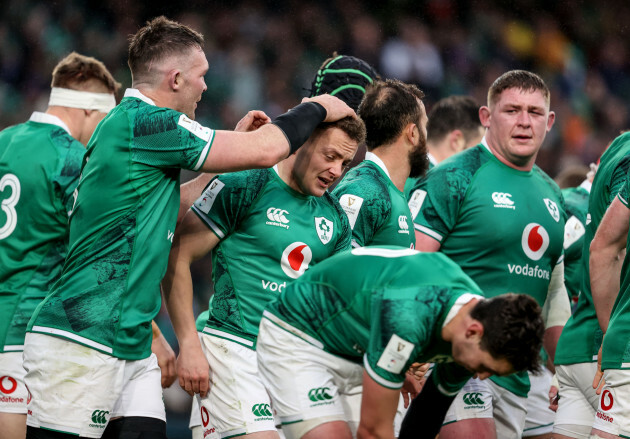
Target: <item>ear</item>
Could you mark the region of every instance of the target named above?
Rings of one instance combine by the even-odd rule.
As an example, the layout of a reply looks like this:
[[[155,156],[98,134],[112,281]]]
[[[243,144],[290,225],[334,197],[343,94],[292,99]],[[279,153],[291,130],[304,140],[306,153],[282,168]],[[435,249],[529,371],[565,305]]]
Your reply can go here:
[[[419,128],[416,124],[412,123],[410,123],[404,128],[403,132],[406,137],[407,141],[413,145],[418,141],[420,135]]]
[[[553,125],[555,121],[555,112],[551,111],[550,111],[548,116],[547,127],[547,132],[549,132]]]
[[[169,71],[167,75],[168,83],[169,87],[174,91],[176,91],[180,88],[182,80],[181,75],[181,71],[177,70],[178,69],[174,69],[170,71]]]
[[[489,128],[490,124],[491,112],[488,106],[481,106],[479,110],[479,116],[481,123],[484,128]]]
[[[484,328],[481,322],[473,319],[469,324],[466,330],[466,339],[474,338],[473,339],[481,340],[484,332]]]
[[[463,150],[466,143],[462,131],[457,129],[450,132],[449,137],[449,146],[450,150],[456,153]]]

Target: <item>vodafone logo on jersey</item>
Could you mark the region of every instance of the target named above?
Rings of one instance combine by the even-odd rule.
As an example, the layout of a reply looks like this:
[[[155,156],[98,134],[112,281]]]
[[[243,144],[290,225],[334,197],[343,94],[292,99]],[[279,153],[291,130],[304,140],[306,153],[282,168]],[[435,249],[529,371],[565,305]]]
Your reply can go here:
[[[294,242],[284,249],[281,260],[281,267],[285,274],[291,278],[296,279],[300,276],[307,270],[312,259],[312,252],[309,246],[302,242]]]
[[[522,247],[524,252],[531,260],[535,261],[539,260],[543,256],[549,245],[549,236],[544,227],[536,223],[530,223],[525,228],[522,235]]]
[[[4,394],[12,394],[17,388],[17,381],[13,378],[9,376],[3,376],[1,377],[0,378],[0,392]]]

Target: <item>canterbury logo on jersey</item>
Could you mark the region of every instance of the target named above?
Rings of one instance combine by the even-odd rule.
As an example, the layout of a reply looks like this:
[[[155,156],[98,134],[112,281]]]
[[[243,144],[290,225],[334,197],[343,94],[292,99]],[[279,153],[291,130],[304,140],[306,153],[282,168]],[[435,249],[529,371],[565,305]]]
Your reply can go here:
[[[269,221],[266,222],[267,225],[270,225],[282,227],[288,230],[290,226],[288,225],[289,221],[286,217],[286,215],[290,215],[288,211],[280,208],[271,207],[267,209],[266,215]]]
[[[485,404],[481,397],[482,394],[477,392],[473,392],[471,393],[465,393],[463,396],[463,401],[468,407],[464,407],[467,408],[474,408],[469,406],[482,406]]]
[[[409,228],[406,215],[400,215],[398,218],[399,229],[398,233],[405,234],[409,234]]]
[[[491,197],[494,203],[494,208],[507,208],[515,210],[514,201],[511,200],[512,195],[508,193],[500,192],[493,192]]]
[[[333,399],[333,395],[332,397],[328,392],[330,389],[327,387],[323,387],[319,388],[314,388],[308,391],[308,397],[311,401],[315,402]]]
[[[252,413],[257,417],[272,417],[273,415],[271,411],[270,406],[269,404],[262,403],[260,404],[255,404],[252,408]]]
[[[107,416],[109,413],[109,411],[99,410],[94,410],[91,417],[93,423],[98,424],[106,424],[107,422]],[[103,427],[102,425],[99,426]]]

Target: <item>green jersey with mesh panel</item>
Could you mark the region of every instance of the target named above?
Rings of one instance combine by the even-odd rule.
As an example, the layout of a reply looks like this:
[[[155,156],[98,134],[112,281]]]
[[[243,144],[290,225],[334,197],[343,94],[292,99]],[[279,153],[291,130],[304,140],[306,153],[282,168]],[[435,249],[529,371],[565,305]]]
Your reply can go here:
[[[312,266],[334,254],[350,249],[350,230],[348,220],[338,204],[330,194],[326,193],[321,197],[302,194],[289,187],[278,175],[274,168],[239,172],[221,175],[212,180],[192,207],[193,212],[222,240],[212,251],[213,277],[215,289],[210,308],[210,314],[203,332],[234,341],[250,348],[254,347],[260,321],[265,305]]]
[[[135,90],[127,90],[125,97],[98,125],[89,143],[82,167],[77,199],[70,220],[70,246],[61,277],[35,312],[27,330],[63,337],[125,360],[143,359],[149,356],[152,337],[151,322],[161,306],[160,283],[165,271],[179,207],[179,180],[180,168],[199,170],[205,161],[214,137],[214,131],[202,126],[176,111],[155,106],[152,101]]]
[[[537,165],[529,172],[514,169],[500,162],[483,143],[448,158],[431,170],[411,194],[410,202],[416,230],[428,235],[440,242],[440,250],[460,266],[483,290],[488,297],[508,292],[529,294],[542,306],[545,302],[552,271],[562,255],[565,218],[564,202],[558,187]],[[530,386],[526,372],[508,377],[491,377],[493,381],[517,395],[526,396]]]
[[[589,263],[590,252],[589,247],[597,229],[608,207],[625,183],[627,174],[630,169],[630,133],[624,133],[613,141],[601,158],[599,166],[594,178],[588,204],[588,210],[582,255],[580,264],[582,274],[580,295],[574,312],[565,326],[558,342],[554,362],[561,365],[568,364],[573,364],[597,361],[597,356],[602,340],[602,333],[596,315],[590,286]]]
[[[48,292],[51,286],[59,277],[67,251],[68,239],[68,219],[74,199],[72,195],[78,183],[81,163],[86,148],[71,136],[66,125],[53,115],[35,112],[28,122],[0,131],[0,198],[2,205],[0,212],[0,352],[22,351],[27,324],[35,308]]]
[[[411,216],[406,199],[401,191],[397,189],[391,180],[383,163],[373,154],[368,153],[362,163],[350,170],[333,191],[333,195],[337,197],[348,217],[352,228],[352,247],[360,247],[370,245],[397,245],[410,248],[415,247],[415,234],[413,229]]]
[[[455,263],[441,253],[421,253],[411,249],[389,246],[373,246],[354,249],[323,261],[292,284],[273,302],[266,307],[265,318],[321,349],[354,362],[362,363],[370,377],[385,387],[401,388],[406,371],[413,362],[452,362],[451,344],[441,338],[441,329],[456,313],[460,306],[475,297],[483,297],[481,290]]]

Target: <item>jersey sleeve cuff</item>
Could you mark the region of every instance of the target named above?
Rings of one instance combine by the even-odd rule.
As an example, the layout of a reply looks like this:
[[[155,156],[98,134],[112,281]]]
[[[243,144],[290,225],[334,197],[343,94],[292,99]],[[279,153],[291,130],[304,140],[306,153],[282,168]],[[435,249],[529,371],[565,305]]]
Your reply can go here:
[[[368,359],[367,354],[364,354],[364,366],[366,371],[371,378],[380,385],[387,388],[394,389],[401,389],[404,383],[405,382],[396,382],[388,380],[378,375],[370,365]]]
[[[193,206],[191,206],[191,210],[209,227],[211,231],[217,235],[220,239],[224,239],[226,235],[225,234],[214,221],[213,221],[204,214],[193,204]]]
[[[414,223],[414,228],[420,232],[425,234],[437,240],[438,242],[442,242],[443,238],[443,236],[437,232],[424,226]]]

